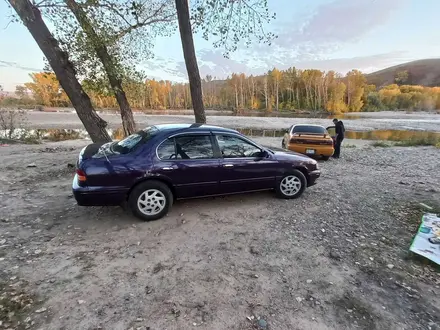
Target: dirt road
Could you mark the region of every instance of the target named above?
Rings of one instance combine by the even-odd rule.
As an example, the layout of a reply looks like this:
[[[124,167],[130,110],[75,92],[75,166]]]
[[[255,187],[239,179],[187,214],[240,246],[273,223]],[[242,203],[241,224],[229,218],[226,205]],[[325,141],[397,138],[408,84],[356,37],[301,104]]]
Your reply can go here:
[[[197,329],[381,329],[437,329],[440,325],[440,276],[430,264],[410,256],[407,252],[421,215],[417,204],[440,205],[440,176],[438,148],[345,148],[342,160],[321,163],[323,174],[319,184],[309,189],[302,198],[292,201],[278,200],[270,192],[246,195],[177,202],[166,219],[142,223],[120,208],[85,208],[76,206],[70,190],[73,169],[67,165],[75,162],[84,141],[68,141],[34,146],[19,145],[0,148],[0,329]],[[278,146],[279,140],[265,139],[265,143]]]
[[[347,129],[364,131],[367,130],[383,129],[406,130],[423,130],[435,132],[440,132],[440,115],[432,114],[421,114],[415,115],[402,113],[398,113],[398,118],[395,113],[391,112],[387,115],[372,113],[369,114],[370,117],[364,117],[361,119],[344,119],[344,123]],[[235,128],[286,129],[292,125],[306,122],[309,123],[323,125],[326,127],[332,125],[331,119],[291,118],[261,117],[212,116],[208,116],[207,120],[209,124]],[[82,124],[75,113],[47,113],[34,111],[27,114],[29,127],[34,128],[83,128]],[[194,122],[194,117],[185,115],[166,115],[162,116],[158,115],[145,115],[135,114],[135,119],[140,128],[148,125],[164,123],[190,123]],[[121,126],[121,120],[119,115],[115,114],[100,114],[100,116],[108,122],[110,128],[117,128]]]

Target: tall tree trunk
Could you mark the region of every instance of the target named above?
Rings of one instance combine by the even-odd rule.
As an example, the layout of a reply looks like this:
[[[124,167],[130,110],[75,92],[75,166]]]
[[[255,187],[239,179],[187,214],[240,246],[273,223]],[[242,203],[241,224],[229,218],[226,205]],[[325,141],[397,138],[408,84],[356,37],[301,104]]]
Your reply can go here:
[[[180,34],[185,62],[189,80],[192,101],[196,123],[206,123],[206,118],[202,95],[201,82],[196,56],[190,19],[188,0],[175,0],[176,9],[178,18]]]
[[[116,66],[108,51],[107,47],[95,30],[91,22],[82,8],[73,0],[65,0],[65,3],[72,12],[78,21],[82,29],[86,34],[88,38],[92,43],[95,50],[104,67],[112,89],[120,108],[122,123],[125,137],[135,132],[136,128],[132,111],[125,93],[122,87],[122,81],[119,74],[118,74]]]
[[[240,74],[240,85],[241,101],[241,107],[244,109],[245,108],[244,99],[243,82],[243,78]]]
[[[236,83],[234,84],[235,96],[235,105],[237,111],[239,108],[238,92],[238,88]]]
[[[267,74],[264,78],[264,88],[265,104],[265,108],[267,112],[268,109],[268,89]]]
[[[80,119],[93,142],[105,142],[112,141],[106,130],[107,123],[103,119],[98,116],[93,107],[90,99],[83,89],[76,77],[74,68],[66,53],[61,50],[57,41],[52,35],[43,20],[39,9],[32,4],[29,0],[8,0],[22,21],[29,31],[47,59],[62,87],[68,96]]]

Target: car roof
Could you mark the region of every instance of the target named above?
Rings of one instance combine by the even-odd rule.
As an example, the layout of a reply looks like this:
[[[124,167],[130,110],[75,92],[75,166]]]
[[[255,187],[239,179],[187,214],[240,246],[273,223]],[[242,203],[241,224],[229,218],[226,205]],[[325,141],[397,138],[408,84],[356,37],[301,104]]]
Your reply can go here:
[[[172,133],[173,132],[191,132],[206,131],[210,131],[228,133],[238,133],[237,131],[232,129],[216,126],[211,125],[194,123],[192,124],[187,124],[183,123],[181,124],[162,124],[154,125],[155,128],[162,132]]]
[[[326,129],[325,128],[325,127],[321,125],[311,124],[295,124],[297,125],[293,125],[293,127],[299,127],[297,126],[304,127],[318,127]]]

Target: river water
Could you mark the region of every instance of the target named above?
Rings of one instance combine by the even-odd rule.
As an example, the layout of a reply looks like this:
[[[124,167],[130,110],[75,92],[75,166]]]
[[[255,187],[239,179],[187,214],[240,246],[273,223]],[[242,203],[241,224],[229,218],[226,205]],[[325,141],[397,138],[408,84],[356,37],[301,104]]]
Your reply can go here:
[[[346,138],[353,139],[399,141],[403,140],[428,138],[440,140],[440,115],[433,113],[377,112],[379,113],[365,113],[347,114],[342,118],[347,131]],[[206,116],[208,124],[216,125],[235,129],[246,135],[253,137],[282,137],[291,125],[298,124],[317,124],[325,127],[333,125],[331,119],[334,117],[324,116],[312,117],[302,114],[294,117],[271,117],[211,115]],[[88,135],[76,114],[71,112],[54,112],[50,113],[34,111],[27,112],[26,129],[15,130],[13,138],[26,137],[33,139],[56,141],[76,139],[89,139]],[[157,124],[176,123],[194,123],[194,117],[189,115],[150,115],[135,113],[135,119],[139,128]],[[114,140],[122,138],[121,122],[119,114],[100,113],[101,117],[108,122],[108,131]],[[0,132],[0,137],[7,137],[7,131]]]

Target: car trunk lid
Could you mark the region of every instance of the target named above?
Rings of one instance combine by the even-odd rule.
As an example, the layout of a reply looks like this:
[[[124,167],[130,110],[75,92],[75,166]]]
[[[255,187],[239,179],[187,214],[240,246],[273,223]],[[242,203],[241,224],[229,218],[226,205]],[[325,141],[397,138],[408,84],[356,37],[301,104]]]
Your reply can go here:
[[[315,133],[294,133],[291,137],[290,142],[293,143],[302,144],[323,145],[329,144],[329,139],[330,135],[326,133],[321,134]]]

